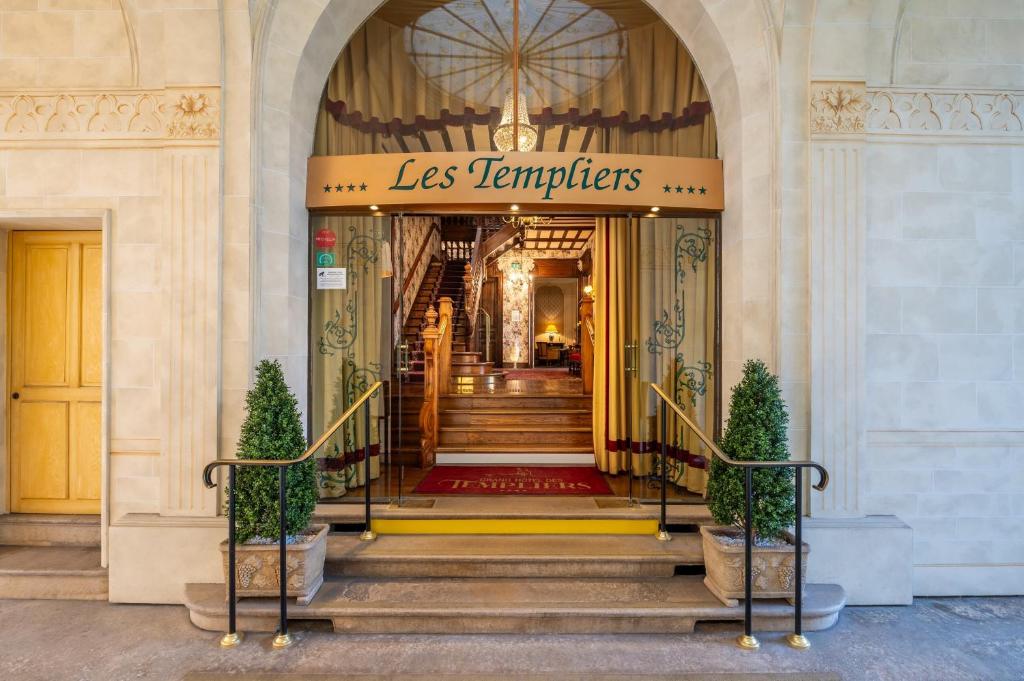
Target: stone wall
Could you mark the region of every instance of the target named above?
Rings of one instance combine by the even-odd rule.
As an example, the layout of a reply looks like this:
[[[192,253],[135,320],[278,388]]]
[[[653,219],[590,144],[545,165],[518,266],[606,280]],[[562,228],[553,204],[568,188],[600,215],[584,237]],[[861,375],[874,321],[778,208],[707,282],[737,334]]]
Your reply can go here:
[[[166,594],[147,594],[146,574],[156,567],[198,576],[218,561],[216,544],[209,544],[206,563],[185,566],[167,526],[185,533],[209,522],[220,525],[217,492],[203,489],[200,478],[203,464],[233,450],[250,373],[249,127],[251,43],[248,5],[245,1],[177,0],[155,3],[126,0],[18,0],[0,3],[0,228],[36,229],[77,228],[103,229],[105,252],[105,382],[103,398],[107,416],[104,455],[103,555],[121,557],[122,565],[112,566],[110,588],[113,600],[178,600],[179,582],[171,581]],[[128,532],[144,538],[144,550],[118,543]]]
[[[867,206],[866,425],[868,432],[864,507],[867,513],[897,513],[914,528],[915,593],[1019,593],[1024,591],[1024,495],[1024,458],[1024,370],[1024,175],[1024,141],[1019,120],[1014,129],[995,129],[989,124],[970,129],[964,121],[959,128],[933,131],[951,138],[935,138],[923,130],[869,144],[867,163]],[[1017,107],[1024,99],[1010,94]]]

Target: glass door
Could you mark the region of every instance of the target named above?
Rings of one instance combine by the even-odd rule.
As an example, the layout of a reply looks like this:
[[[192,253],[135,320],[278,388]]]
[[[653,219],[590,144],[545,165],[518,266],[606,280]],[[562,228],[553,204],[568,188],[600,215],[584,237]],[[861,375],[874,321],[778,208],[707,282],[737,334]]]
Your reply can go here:
[[[718,372],[718,218],[630,216],[626,272],[628,295],[625,364],[629,426],[632,501],[642,503],[660,502],[662,467],[667,467],[667,499],[676,502],[701,502],[706,489],[707,463],[703,444],[670,413],[663,425],[658,400],[650,386],[657,383],[703,430],[714,438],[718,421],[717,380]]]
[[[355,216],[313,216],[311,220],[310,296],[309,399],[311,438],[317,438],[376,381],[385,382],[382,394],[371,399],[369,424],[361,412],[338,431],[317,454],[320,502],[363,502],[367,483],[375,502],[391,500],[393,492],[392,440],[394,413],[401,408],[401,394],[392,378],[397,368],[392,350],[396,346],[394,316],[396,290],[401,291],[401,272],[394,266],[393,243],[401,217],[379,214]],[[369,455],[369,476],[365,463]]]

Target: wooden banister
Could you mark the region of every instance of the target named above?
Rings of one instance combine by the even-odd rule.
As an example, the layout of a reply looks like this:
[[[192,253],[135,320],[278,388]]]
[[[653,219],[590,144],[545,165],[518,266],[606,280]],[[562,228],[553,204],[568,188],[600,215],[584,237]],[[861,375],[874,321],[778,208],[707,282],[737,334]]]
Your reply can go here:
[[[406,292],[412,281],[411,274],[416,271],[422,258],[428,244],[431,242],[434,232],[440,232],[440,228],[437,222],[433,222],[424,239],[420,246],[415,259],[408,271],[403,271],[402,275],[404,278],[401,290],[393,302],[392,314],[397,313]]]
[[[580,344],[581,350],[581,374],[583,382],[584,394],[592,394],[594,377],[594,347],[596,339],[596,334],[593,322],[593,311],[594,301],[592,297],[584,295],[581,301],[579,309],[581,324]]]
[[[440,398],[447,394],[450,380],[453,323],[452,318],[452,298],[445,296],[440,299],[439,305],[440,313],[430,306],[426,313],[426,327],[422,330],[424,370],[424,400],[419,415],[420,437],[420,466],[426,468],[435,465],[439,429],[439,406]]]

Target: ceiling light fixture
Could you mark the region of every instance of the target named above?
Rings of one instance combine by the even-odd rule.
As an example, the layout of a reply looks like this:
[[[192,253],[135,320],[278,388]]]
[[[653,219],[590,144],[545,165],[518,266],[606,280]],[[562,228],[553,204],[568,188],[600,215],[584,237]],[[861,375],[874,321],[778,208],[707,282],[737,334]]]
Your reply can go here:
[[[512,50],[511,72],[512,76],[512,88],[507,93],[502,106],[502,116],[492,138],[496,148],[503,152],[517,151],[524,152],[532,151],[537,143],[538,133],[537,127],[530,124],[525,95],[519,88],[520,49],[519,36],[519,1],[513,3]]]

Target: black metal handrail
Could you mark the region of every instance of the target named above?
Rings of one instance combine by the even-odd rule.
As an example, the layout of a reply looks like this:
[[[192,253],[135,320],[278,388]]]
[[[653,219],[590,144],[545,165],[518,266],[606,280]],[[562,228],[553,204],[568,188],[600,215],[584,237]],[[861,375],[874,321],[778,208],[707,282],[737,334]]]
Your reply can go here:
[[[753,539],[752,506],[753,490],[752,477],[754,469],[785,468],[795,468],[795,513],[794,534],[795,554],[794,577],[794,632],[788,636],[788,641],[792,647],[804,649],[810,647],[809,641],[802,635],[802,599],[803,593],[802,576],[802,469],[813,468],[819,472],[819,482],[813,486],[815,490],[822,491],[827,487],[829,480],[828,470],[816,462],[782,461],[738,461],[725,454],[683,411],[664,391],[658,384],[650,383],[651,388],[661,400],[661,444],[662,448],[660,516],[658,539],[668,540],[666,492],[667,488],[667,425],[669,408],[688,426],[714,455],[727,465],[743,468],[745,474],[744,487],[745,504],[744,533],[745,560],[744,565],[744,589],[745,593],[744,634],[737,639],[738,646],[747,649],[755,649],[760,646],[752,630],[752,555]]]
[[[217,467],[226,466],[229,472],[228,513],[228,630],[221,640],[221,647],[233,647],[242,641],[242,635],[237,632],[236,573],[236,520],[235,503],[236,469],[240,467],[277,467],[279,472],[279,501],[280,523],[279,546],[279,574],[280,588],[279,595],[280,617],[279,628],[272,644],[276,648],[288,647],[292,642],[287,625],[287,563],[286,478],[288,467],[309,460],[365,403],[364,420],[365,433],[364,452],[365,480],[365,507],[364,530],[360,536],[363,541],[372,541],[376,535],[372,530],[371,507],[370,406],[367,401],[375,396],[383,385],[379,380],[370,386],[326,431],[297,458],[285,460],[263,459],[218,459],[206,465],[203,471],[203,482],[208,489],[216,486],[212,473]]]

